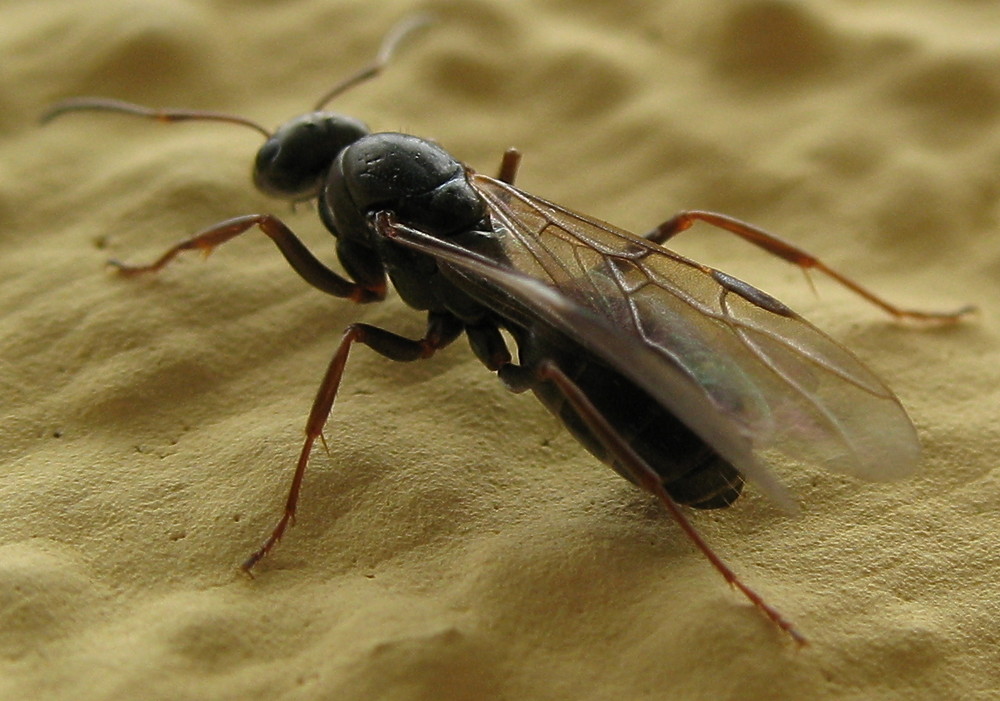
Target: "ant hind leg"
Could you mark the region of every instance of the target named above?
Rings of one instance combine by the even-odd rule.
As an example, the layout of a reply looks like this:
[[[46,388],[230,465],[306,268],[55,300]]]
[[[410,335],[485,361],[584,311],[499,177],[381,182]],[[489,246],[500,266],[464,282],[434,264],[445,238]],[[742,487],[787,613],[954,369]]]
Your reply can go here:
[[[662,244],[700,221],[735,235],[770,253],[798,266],[805,271],[812,269],[818,270],[895,318],[937,323],[953,323],[974,312],[976,307],[966,306],[951,312],[932,312],[904,309],[890,303],[853,280],[828,266],[810,253],[798,248],[763,229],[724,214],[698,210],[681,211],[644,235],[647,240]]]
[[[522,153],[517,149],[512,147],[506,150],[503,155],[496,179],[509,185],[513,185],[518,170],[522,159]]]

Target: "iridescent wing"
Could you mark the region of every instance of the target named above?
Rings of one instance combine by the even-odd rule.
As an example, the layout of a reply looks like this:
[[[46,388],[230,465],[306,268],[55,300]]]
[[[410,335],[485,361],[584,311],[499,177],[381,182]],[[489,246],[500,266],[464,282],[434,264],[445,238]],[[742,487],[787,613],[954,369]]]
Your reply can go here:
[[[400,242],[432,255],[471,285],[484,284],[504,293],[504,313],[529,327],[536,319],[579,342],[644,389],[775,500],[789,506],[792,500],[767,467],[771,451],[868,479],[889,480],[911,473],[919,461],[919,445],[914,426],[890,389],[846,349],[774,299],[747,284],[630,233],[526,193],[503,182],[476,173],[469,178],[489,205],[494,231],[486,232],[492,250],[484,255],[480,246],[454,245],[400,226]]]

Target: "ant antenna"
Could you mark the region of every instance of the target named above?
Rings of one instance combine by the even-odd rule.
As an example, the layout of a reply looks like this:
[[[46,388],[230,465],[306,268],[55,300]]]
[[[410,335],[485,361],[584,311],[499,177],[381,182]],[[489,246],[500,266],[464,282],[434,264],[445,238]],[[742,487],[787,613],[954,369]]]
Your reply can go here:
[[[44,124],[68,112],[81,111],[108,111],[134,115],[164,122],[171,122],[193,120],[206,120],[226,122],[244,125],[262,133],[267,139],[272,135],[267,129],[255,122],[241,116],[211,111],[189,110],[157,110],[121,100],[111,98],[77,97],[60,101],[51,106],[42,116],[40,122]]]
[[[375,77],[384,70],[402,42],[413,33],[432,23],[435,19],[433,15],[426,13],[419,13],[408,17],[396,24],[386,35],[373,62],[354,74],[336,84],[321,97],[314,107],[314,111],[320,111],[334,98],[343,93],[352,87]]]
[[[56,102],[39,118],[43,125],[66,113],[80,111],[105,111],[127,114],[165,122],[196,120],[226,122],[246,126],[270,138],[272,133],[256,122],[241,116],[212,111],[172,109],[160,110],[113,98],[87,97],[75,97]],[[416,14],[405,19],[393,27],[385,37],[373,62],[359,71],[338,83],[324,95],[314,109],[318,112],[332,99],[352,87],[376,76],[382,72],[404,39],[417,30],[431,23],[434,18],[429,14]]]

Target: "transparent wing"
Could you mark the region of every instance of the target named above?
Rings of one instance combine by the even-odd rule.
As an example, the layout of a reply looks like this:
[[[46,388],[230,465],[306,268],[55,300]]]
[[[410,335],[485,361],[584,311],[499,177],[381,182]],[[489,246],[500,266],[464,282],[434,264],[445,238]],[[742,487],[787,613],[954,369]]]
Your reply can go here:
[[[502,249],[487,256],[427,238],[415,246],[435,256],[472,283],[479,279],[506,293],[508,312],[527,324],[537,317],[581,343],[646,390],[774,499],[787,505],[791,499],[767,468],[770,451],[868,479],[889,480],[911,473],[919,461],[919,445],[913,424],[893,393],[850,352],[765,293],[720,272],[690,260],[635,235],[528,194],[498,180],[476,174],[470,180],[489,204],[493,225],[491,244]]]

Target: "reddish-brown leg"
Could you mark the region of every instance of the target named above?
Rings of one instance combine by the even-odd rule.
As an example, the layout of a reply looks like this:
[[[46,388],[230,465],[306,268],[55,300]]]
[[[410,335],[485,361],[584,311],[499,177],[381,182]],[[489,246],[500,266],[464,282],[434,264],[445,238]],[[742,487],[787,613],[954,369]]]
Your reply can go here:
[[[513,147],[506,150],[502,157],[501,164],[498,170],[497,179],[508,184],[513,185],[522,157],[521,151]]]
[[[305,428],[306,437],[294,473],[282,516],[260,548],[242,563],[241,568],[249,574],[254,566],[278,543],[288,526],[293,522],[304,475],[315,440],[321,438],[323,428],[329,416],[339,388],[350,349],[354,343],[361,343],[390,359],[398,361],[410,361],[427,358],[454,340],[463,330],[462,323],[450,315],[430,313],[428,317],[427,329],[424,337],[418,340],[405,338],[383,329],[365,324],[353,324],[347,328],[337,349],[331,360],[315,397]]]
[[[674,236],[688,229],[697,221],[701,221],[736,235],[768,252],[807,270],[812,269],[818,270],[898,319],[908,319],[917,321],[950,323],[955,322],[975,311],[975,306],[966,306],[952,312],[929,312],[903,309],[888,302],[851,279],[828,267],[814,256],[766,231],[750,224],[726,215],[707,211],[691,210],[680,212],[643,236],[648,240],[662,244]]]
[[[600,413],[577,385],[552,362],[542,362],[537,369],[539,379],[553,382],[593,433],[628,472],[636,483],[657,496],[688,537],[730,584],[741,592],[770,620],[789,635],[799,646],[806,645],[807,641],[781,613],[765,602],[761,596],[741,581],[732,569],[714,552],[689,521],[680,508],[668,494],[657,474],[613,428]]]
[[[140,266],[128,265],[115,260],[109,261],[121,274],[131,276],[159,271],[183,251],[198,250],[208,254],[217,246],[230,240],[256,226],[274,242],[294,270],[309,283],[322,291],[337,297],[349,299],[356,302],[370,302],[384,299],[386,288],[384,280],[375,285],[365,286],[344,278],[328,268],[313,256],[289,228],[275,216],[267,214],[251,214],[229,219],[201,232],[169,249],[151,264]]]

